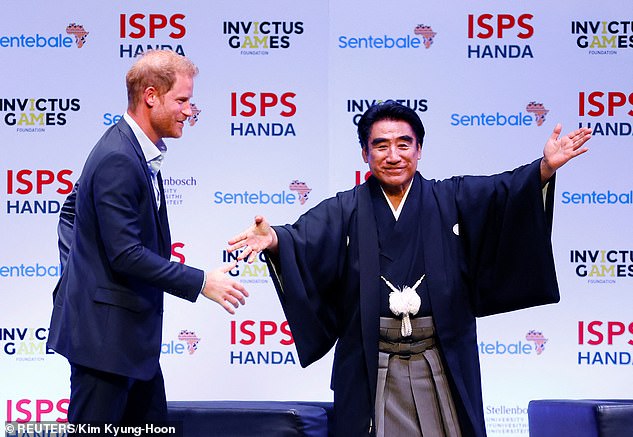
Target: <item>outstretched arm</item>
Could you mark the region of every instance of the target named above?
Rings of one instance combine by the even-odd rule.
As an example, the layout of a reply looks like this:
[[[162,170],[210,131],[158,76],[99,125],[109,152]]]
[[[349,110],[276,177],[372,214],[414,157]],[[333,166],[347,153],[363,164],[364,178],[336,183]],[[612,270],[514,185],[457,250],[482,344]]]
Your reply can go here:
[[[583,145],[591,138],[592,129],[583,127],[569,133],[561,137],[562,125],[558,123],[546,143],[544,149],[540,167],[541,173],[541,181],[544,185],[550,179],[559,168],[572,159],[584,153],[589,149]]]
[[[250,264],[255,260],[258,253],[267,249],[275,254],[278,249],[278,241],[277,234],[263,216],[256,216],[253,225],[241,233],[235,236],[228,241],[229,246],[227,251],[231,252],[243,248],[243,252],[239,255],[238,260],[242,260],[248,258],[247,260]]]

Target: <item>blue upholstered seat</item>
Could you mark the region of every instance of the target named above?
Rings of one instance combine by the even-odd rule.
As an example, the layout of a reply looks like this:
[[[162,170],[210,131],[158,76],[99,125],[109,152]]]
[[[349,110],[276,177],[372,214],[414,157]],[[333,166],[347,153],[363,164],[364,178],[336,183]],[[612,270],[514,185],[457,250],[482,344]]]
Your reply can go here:
[[[328,416],[332,410],[332,404],[327,402],[292,402],[270,401],[169,401],[168,408],[170,421],[183,422],[183,437],[328,437]]]
[[[530,437],[633,437],[633,400],[622,399],[612,400],[597,400],[587,399],[575,400],[554,399],[550,400],[534,400],[530,402],[528,408],[529,430]]]

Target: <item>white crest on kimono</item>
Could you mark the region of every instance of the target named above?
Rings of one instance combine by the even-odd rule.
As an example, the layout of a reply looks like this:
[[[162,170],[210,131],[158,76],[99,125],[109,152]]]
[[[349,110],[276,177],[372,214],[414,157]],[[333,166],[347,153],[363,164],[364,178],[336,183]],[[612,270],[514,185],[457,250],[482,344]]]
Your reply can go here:
[[[392,291],[389,295],[389,307],[393,314],[397,316],[402,315],[401,333],[403,337],[411,336],[412,330],[409,316],[417,314],[421,305],[421,298],[416,292],[417,287],[420,285],[425,276],[423,274],[422,277],[415,283],[413,287],[406,286],[400,290],[398,289],[385,278],[382,275],[381,277],[387,285]]]

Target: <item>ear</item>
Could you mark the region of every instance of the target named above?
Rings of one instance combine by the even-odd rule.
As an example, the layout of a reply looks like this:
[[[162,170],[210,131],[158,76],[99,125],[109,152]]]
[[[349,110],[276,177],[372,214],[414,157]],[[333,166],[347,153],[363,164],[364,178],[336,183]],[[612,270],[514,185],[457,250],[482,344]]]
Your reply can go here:
[[[156,104],[158,97],[159,97],[156,89],[152,86],[145,88],[143,95],[143,99],[145,103],[148,107],[152,107]]]
[[[418,143],[418,147],[417,160],[420,160],[421,158],[422,147],[420,143]]]
[[[368,163],[368,160],[366,148],[362,148],[362,157],[364,162],[367,163]]]

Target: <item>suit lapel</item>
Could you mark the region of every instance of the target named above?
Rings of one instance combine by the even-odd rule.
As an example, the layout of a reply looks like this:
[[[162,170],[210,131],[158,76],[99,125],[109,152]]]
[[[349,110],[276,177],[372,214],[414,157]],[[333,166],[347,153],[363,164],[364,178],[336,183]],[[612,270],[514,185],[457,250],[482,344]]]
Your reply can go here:
[[[371,399],[375,399],[377,379],[380,306],[379,271],[380,273],[378,239],[377,228],[368,183],[359,186],[358,193],[358,215],[359,249],[360,291],[360,310],[362,337],[366,363],[369,379],[369,387],[371,395]]]
[[[140,145],[134,133],[129,125],[122,117],[117,124],[117,126],[123,135],[127,138],[132,149],[139,161],[141,170],[145,176],[147,193],[153,206],[152,211],[158,231],[160,239],[161,255],[168,258],[171,256],[171,243],[166,210],[164,189],[160,172],[157,174],[161,201],[161,207],[159,210],[154,191],[152,177]]]

